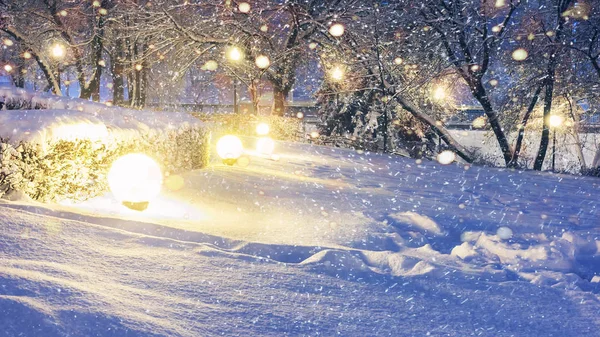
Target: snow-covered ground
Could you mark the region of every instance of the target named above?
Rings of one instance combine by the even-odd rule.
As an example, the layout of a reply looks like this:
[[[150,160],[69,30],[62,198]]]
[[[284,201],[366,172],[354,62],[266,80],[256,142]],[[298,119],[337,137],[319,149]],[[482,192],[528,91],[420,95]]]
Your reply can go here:
[[[162,194],[143,214],[121,207],[109,194],[78,205],[44,205],[18,198],[0,203],[0,336],[252,336],[315,335],[334,336],[600,336],[600,179],[552,174],[449,165],[301,144],[277,143],[278,161],[250,154],[233,168],[216,162],[208,168],[168,178]],[[244,140],[250,148],[254,140]]]

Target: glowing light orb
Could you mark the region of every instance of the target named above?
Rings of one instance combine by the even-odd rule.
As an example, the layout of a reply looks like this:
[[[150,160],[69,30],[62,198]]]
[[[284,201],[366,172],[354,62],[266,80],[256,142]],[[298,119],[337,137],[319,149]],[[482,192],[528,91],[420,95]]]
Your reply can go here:
[[[243,54],[241,50],[237,47],[232,47],[230,48],[229,48],[226,55],[229,60],[234,61],[238,61],[242,59],[243,58]]]
[[[551,115],[549,118],[549,125],[553,128],[555,128],[561,126],[563,122],[563,117],[556,115]]]
[[[259,135],[266,135],[268,134],[270,130],[270,126],[268,124],[264,123],[259,123],[256,127],[256,133]]]
[[[30,59],[32,56],[33,55],[29,52],[24,52],[23,54],[23,58],[28,59]]]
[[[445,99],[447,96],[445,89],[442,87],[436,87],[433,93],[433,99],[437,101],[441,101]]]
[[[100,1],[94,0],[96,1],[93,1],[92,5],[95,7],[99,7],[101,6]]]
[[[296,116],[298,119],[302,119],[304,116],[305,115],[301,112],[298,112]]]
[[[513,236],[513,231],[509,228],[504,226],[498,228],[496,233],[499,238],[503,240],[508,240],[512,238]]]
[[[399,65],[401,65],[403,63],[403,59],[399,57],[398,57],[394,59],[394,64]]]
[[[98,12],[99,12],[100,15],[107,15],[108,13],[107,9],[104,8],[100,8]]]
[[[501,31],[502,27],[501,25],[497,25],[492,28],[492,32],[495,32],[496,33]]]
[[[330,27],[329,32],[332,36],[337,37],[339,37],[343,35],[345,31],[345,26],[339,23],[335,23],[337,24],[334,24]]]
[[[263,137],[258,140],[256,144],[256,151],[262,154],[270,155],[274,152],[275,144],[274,140],[268,137]]]
[[[13,68],[10,64],[6,64],[4,67],[4,69],[6,72],[10,72],[14,69]]]
[[[98,66],[99,65],[103,67],[104,67],[106,66],[106,62],[103,60],[99,60],[98,62]]]
[[[317,43],[313,42],[309,44],[309,48],[312,50],[316,49],[318,45]]]
[[[143,65],[139,64],[136,64],[135,66],[135,70],[140,71],[143,69]]]
[[[61,16],[66,17],[68,14],[66,10],[61,10],[59,13]]]
[[[498,7],[502,7],[506,5],[506,1],[504,0],[496,0],[495,3],[495,7],[500,8]]]
[[[525,49],[521,48],[517,49],[512,52],[512,58],[517,61],[523,61],[528,58],[528,53]]]
[[[267,32],[268,30],[268,26],[266,25],[262,25],[260,28],[261,31],[263,32]]]
[[[489,81],[489,84],[492,86],[497,86],[499,82],[497,81],[499,80],[493,79]]]
[[[10,47],[11,46],[13,46],[14,42],[10,39],[4,39],[3,42],[3,44]]]
[[[243,153],[243,146],[241,141],[238,137],[231,135],[227,135],[219,139],[217,143],[217,154],[225,161],[231,161],[235,162]]]
[[[318,132],[314,131],[310,133],[310,137],[314,139],[318,138],[320,136]]]
[[[140,153],[135,153],[122,156],[113,163],[108,175],[108,181],[110,189],[114,196],[120,201],[124,203],[147,203],[156,197],[160,193],[163,180],[163,176],[159,166],[152,158]]]
[[[65,56],[66,54],[66,50],[64,46],[60,44],[56,44],[52,47],[51,52],[51,53],[54,58],[61,58]]]
[[[259,55],[258,57],[257,55],[255,62],[258,68],[263,69],[265,69],[269,67],[270,65],[270,60],[268,57],[268,56],[263,55]]]
[[[239,11],[242,13],[249,13],[251,9],[251,7],[249,3],[245,2],[241,2],[238,7]]]
[[[443,151],[437,155],[436,159],[440,164],[444,165],[448,165],[455,161],[456,157],[455,153],[449,150],[444,150],[446,151]]]
[[[217,62],[213,60],[210,60],[205,63],[204,68],[209,71],[213,71],[217,70],[219,65],[218,64]]]
[[[334,68],[333,68],[330,74],[332,80],[337,82],[343,80],[345,75],[345,73],[344,69],[338,66]]]

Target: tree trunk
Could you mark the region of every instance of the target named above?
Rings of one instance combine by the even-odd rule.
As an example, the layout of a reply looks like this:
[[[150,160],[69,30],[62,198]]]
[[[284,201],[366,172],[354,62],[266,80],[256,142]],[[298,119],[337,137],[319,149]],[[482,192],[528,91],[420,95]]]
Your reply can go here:
[[[282,88],[274,84],[273,85],[273,103],[271,113],[271,115],[279,116],[283,116],[285,112],[285,107],[288,94],[290,90],[286,88]]]
[[[461,145],[442,127],[438,126],[432,118],[425,114],[421,112],[416,108],[409,103],[403,100],[400,96],[396,95],[395,98],[402,108],[410,113],[418,120],[430,126],[433,131],[448,144],[448,146],[462,158],[469,163],[472,163],[473,161],[472,157],[468,150]]]
[[[124,55],[123,46],[123,40],[117,37],[114,54],[110,55],[111,59],[111,72],[113,84],[113,104],[120,106],[124,104],[124,92],[125,88],[124,77],[124,70],[123,59]]]
[[[518,137],[517,138],[515,147],[511,161],[508,166],[514,168],[518,167],[518,161],[521,150],[525,132],[525,128],[528,122],[530,116],[534,109],[537,102],[542,89],[543,85],[539,85],[535,91],[529,106],[523,117],[521,124],[519,127]]]
[[[495,135],[503,155],[506,167],[507,165],[508,167],[512,159],[513,155],[508,142],[506,135],[503,130],[498,119],[498,114],[494,110],[491,103],[488,98],[487,94],[479,78],[476,82],[474,87],[471,87],[471,90],[474,96],[481,105],[487,117],[491,127]]]
[[[559,51],[557,44],[560,44],[565,21],[565,18],[562,14],[568,7],[572,0],[558,0],[559,4],[557,7],[557,14],[558,26],[556,30],[556,37],[553,42],[554,46],[550,49],[550,58],[548,62],[546,77],[546,87],[544,100],[543,127],[540,144],[534,165],[534,170],[542,170],[549,142],[549,131],[550,133],[549,118],[551,113],[556,70],[557,62],[557,55]]]
[[[252,80],[250,83],[248,90],[252,101],[253,108],[253,112],[255,115],[259,115],[259,106],[260,98],[259,87],[259,83],[256,81]]]

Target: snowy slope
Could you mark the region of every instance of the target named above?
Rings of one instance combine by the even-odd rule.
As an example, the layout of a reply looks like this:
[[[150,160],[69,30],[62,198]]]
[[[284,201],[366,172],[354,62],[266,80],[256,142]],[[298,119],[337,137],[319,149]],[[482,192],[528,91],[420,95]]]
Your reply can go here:
[[[11,336],[249,336],[315,335],[370,336],[600,336],[600,196],[598,179],[440,164],[308,145],[278,143],[278,161],[251,155],[236,166],[228,167],[216,162],[208,168],[183,175],[183,187],[170,184],[144,214],[121,208],[109,195],[78,205],[41,205],[21,200],[0,203],[0,335]]]

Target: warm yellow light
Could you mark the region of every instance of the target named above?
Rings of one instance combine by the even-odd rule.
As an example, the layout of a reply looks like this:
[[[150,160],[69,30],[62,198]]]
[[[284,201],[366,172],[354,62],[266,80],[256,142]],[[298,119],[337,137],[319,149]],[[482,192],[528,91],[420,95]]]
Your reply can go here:
[[[231,160],[236,161],[243,153],[243,146],[241,140],[237,137],[232,135],[228,135],[219,139],[217,143],[217,154],[225,161]]]
[[[23,56],[25,59],[30,59],[32,56],[33,55],[29,52],[25,52],[24,51]]]
[[[94,0],[96,1],[93,1],[92,5],[95,7],[99,7],[101,6],[100,1]]]
[[[338,82],[336,81],[340,81],[344,79],[345,73],[344,69],[338,66],[337,66],[333,68],[330,74],[332,80]]]
[[[517,61],[522,61],[528,58],[528,53],[525,49],[521,48],[518,49],[514,50],[512,54],[512,58]]]
[[[561,126],[563,122],[563,117],[556,115],[551,115],[549,118],[549,125],[553,128],[555,128]]]
[[[267,32],[268,30],[268,26],[266,25],[262,25],[260,28],[261,31],[263,32]]]
[[[245,2],[241,2],[238,6],[239,11],[242,13],[249,13],[251,9],[251,7],[249,3]]]
[[[10,47],[11,46],[13,46],[14,42],[10,39],[4,39],[3,42],[3,44]]]
[[[103,67],[104,67],[106,66],[106,62],[103,60],[99,60],[98,62],[98,66],[99,65]]]
[[[268,56],[263,55],[260,55],[256,58],[255,62],[258,68],[263,69],[265,69],[269,67],[270,65],[270,58],[269,60]]]
[[[447,94],[444,88],[439,86],[437,87],[436,87],[433,93],[433,99],[437,101],[441,101],[445,99],[447,96]]]
[[[10,64],[6,64],[4,67],[4,69],[6,72],[10,72],[14,69],[13,68]]]
[[[313,138],[317,138],[321,135],[318,132],[314,131],[310,133],[310,137]]]
[[[141,71],[143,69],[143,65],[139,64],[137,64],[136,63],[135,68],[137,71]]]
[[[332,36],[337,37],[339,37],[343,35],[345,31],[345,27],[341,24],[339,23],[335,23],[337,24],[334,24],[330,27],[329,32]]]
[[[237,47],[230,47],[226,54],[227,58],[231,61],[239,61],[243,58],[243,54],[241,50]]]
[[[301,119],[305,116],[304,115],[302,112],[298,112],[296,116],[297,116],[297,118]]]
[[[318,45],[317,43],[313,42],[312,41],[309,45],[309,48],[312,50],[316,49]]]
[[[61,16],[66,17],[68,14],[66,10],[61,10],[59,13]]]
[[[394,64],[399,65],[401,65],[403,63],[403,59],[399,57],[398,57],[394,59]]]
[[[270,126],[268,124],[264,123],[259,123],[256,127],[256,133],[259,135],[266,135],[268,134],[270,130]]]
[[[107,15],[108,13],[107,9],[103,8],[100,8],[102,9],[98,9],[100,10],[98,11],[100,15]]]
[[[56,44],[52,47],[51,52],[53,57],[56,58],[61,58],[65,56],[66,54],[66,50],[64,46],[60,44]]]
[[[163,179],[162,173],[158,164],[153,159],[143,154],[135,153],[122,156],[114,162],[108,174],[108,181],[110,189],[114,196],[120,201],[126,203],[141,203],[148,202],[155,198],[160,193]]]
[[[274,140],[268,137],[263,137],[257,140],[256,147],[257,152],[261,153],[262,154],[270,155],[274,152],[275,144]]]
[[[445,150],[438,154],[436,159],[439,163],[443,165],[447,165],[450,164],[455,161],[456,157],[455,153],[449,150]]]

